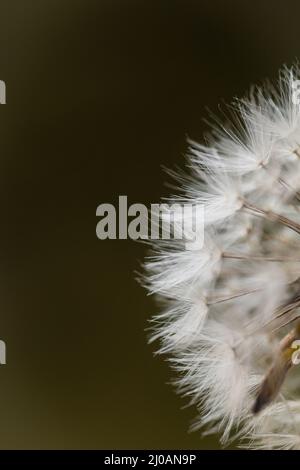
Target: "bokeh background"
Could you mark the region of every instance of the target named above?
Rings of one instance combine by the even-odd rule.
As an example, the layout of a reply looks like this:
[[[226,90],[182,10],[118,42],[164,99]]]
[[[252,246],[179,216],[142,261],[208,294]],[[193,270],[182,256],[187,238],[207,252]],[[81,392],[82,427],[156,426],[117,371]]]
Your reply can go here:
[[[168,384],[172,374],[163,358],[153,358],[154,346],[147,345],[147,321],[157,308],[154,302],[134,280],[146,251],[146,246],[128,240],[99,241],[96,237],[96,207],[103,202],[117,203],[119,195],[128,195],[129,203],[140,202],[149,205],[169,193],[161,166],[182,166],[186,135],[200,141],[206,128],[207,107],[216,112],[220,103],[244,92],[250,84],[267,77],[274,78],[283,62],[289,65],[300,55],[299,23],[300,1],[258,0],[25,0],[0,0],[0,78],[7,83],[7,105],[0,107],[0,259],[0,337],[7,343],[7,365],[0,367],[0,448],[139,449],[178,449],[217,448],[217,440],[188,433],[189,422],[195,414]]]

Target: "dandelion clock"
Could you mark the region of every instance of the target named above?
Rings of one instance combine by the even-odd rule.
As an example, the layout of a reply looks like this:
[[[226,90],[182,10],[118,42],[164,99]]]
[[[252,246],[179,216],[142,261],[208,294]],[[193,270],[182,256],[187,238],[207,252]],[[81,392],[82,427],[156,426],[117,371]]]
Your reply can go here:
[[[151,319],[151,340],[157,340],[160,353],[167,357],[174,373],[174,381],[178,391],[196,409],[196,416],[191,429],[218,434],[222,446],[236,441],[240,446],[267,449],[300,449],[300,183],[300,108],[297,90],[300,74],[297,67],[281,70],[277,84],[253,88],[244,99],[234,101],[229,107],[225,123],[215,119],[210,136],[204,144],[189,141],[186,173],[177,175],[178,193],[169,200],[173,203],[199,205],[203,208],[204,237],[201,246],[187,249],[185,239],[156,240],[152,242],[152,251],[146,261],[146,272],[144,282],[149,292],[155,294],[161,306],[159,313]]]

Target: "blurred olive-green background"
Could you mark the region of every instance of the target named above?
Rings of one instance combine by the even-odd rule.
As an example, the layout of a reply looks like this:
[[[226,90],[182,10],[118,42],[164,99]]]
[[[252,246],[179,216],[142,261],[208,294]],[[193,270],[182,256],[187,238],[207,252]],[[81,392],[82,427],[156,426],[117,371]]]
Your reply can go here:
[[[7,105],[0,107],[0,259],[0,336],[7,344],[7,365],[0,367],[0,448],[47,448],[176,449],[217,448],[215,440],[186,432],[196,410],[181,407],[185,404],[168,384],[172,376],[163,358],[153,358],[154,346],[147,345],[147,320],[156,309],[155,303],[134,280],[146,251],[145,246],[129,240],[100,241],[96,237],[96,207],[103,202],[117,203],[119,195],[128,195],[129,203],[140,202],[149,205],[169,193],[161,166],[173,167],[182,163],[186,134],[199,141],[206,127],[201,118],[207,116],[206,106],[216,112],[218,103],[243,93],[249,85],[267,77],[274,78],[283,63],[291,64],[300,54],[299,23],[300,1],[259,0],[0,0],[0,78],[7,83]]]

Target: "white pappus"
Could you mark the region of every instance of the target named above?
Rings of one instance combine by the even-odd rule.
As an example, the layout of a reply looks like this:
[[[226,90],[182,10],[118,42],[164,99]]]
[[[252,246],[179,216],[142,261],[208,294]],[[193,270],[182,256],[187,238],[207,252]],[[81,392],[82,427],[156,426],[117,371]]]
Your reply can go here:
[[[207,146],[189,140],[188,175],[177,175],[180,194],[169,199],[174,202],[204,205],[204,247],[188,251],[183,240],[153,241],[153,251],[146,261],[144,282],[148,290],[157,295],[163,309],[152,320],[152,341],[159,340],[159,352],[167,355],[176,375],[175,383],[180,393],[197,407],[198,413],[192,428],[219,434],[223,446],[235,439],[242,446],[261,448],[300,449],[300,368],[292,360],[294,342],[300,339],[300,105],[295,103],[293,83],[300,78],[299,67],[281,70],[277,84],[253,88],[246,98],[234,101],[230,107],[230,119],[223,125],[216,119]]]

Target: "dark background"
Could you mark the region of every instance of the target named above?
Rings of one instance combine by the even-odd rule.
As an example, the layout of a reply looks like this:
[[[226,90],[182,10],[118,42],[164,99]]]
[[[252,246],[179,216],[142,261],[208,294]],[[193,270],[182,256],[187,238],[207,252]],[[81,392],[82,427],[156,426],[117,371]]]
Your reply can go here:
[[[249,85],[267,77],[274,78],[283,62],[289,65],[300,55],[299,23],[300,1],[131,0],[0,0],[0,78],[7,83],[7,106],[0,106],[0,215],[0,338],[7,343],[7,366],[0,366],[0,448],[175,448],[216,448],[216,441],[186,432],[196,410],[181,408],[185,403],[167,383],[172,375],[163,358],[153,358],[154,346],[147,346],[146,322],[156,310],[155,303],[133,279],[146,252],[145,246],[129,240],[101,241],[96,238],[96,207],[103,202],[117,203],[118,195],[128,195],[129,203],[140,202],[149,205],[169,193],[161,166],[173,167],[183,162],[186,134],[199,141],[206,127],[201,118],[207,116],[206,106],[216,112],[218,103],[244,93]]]

